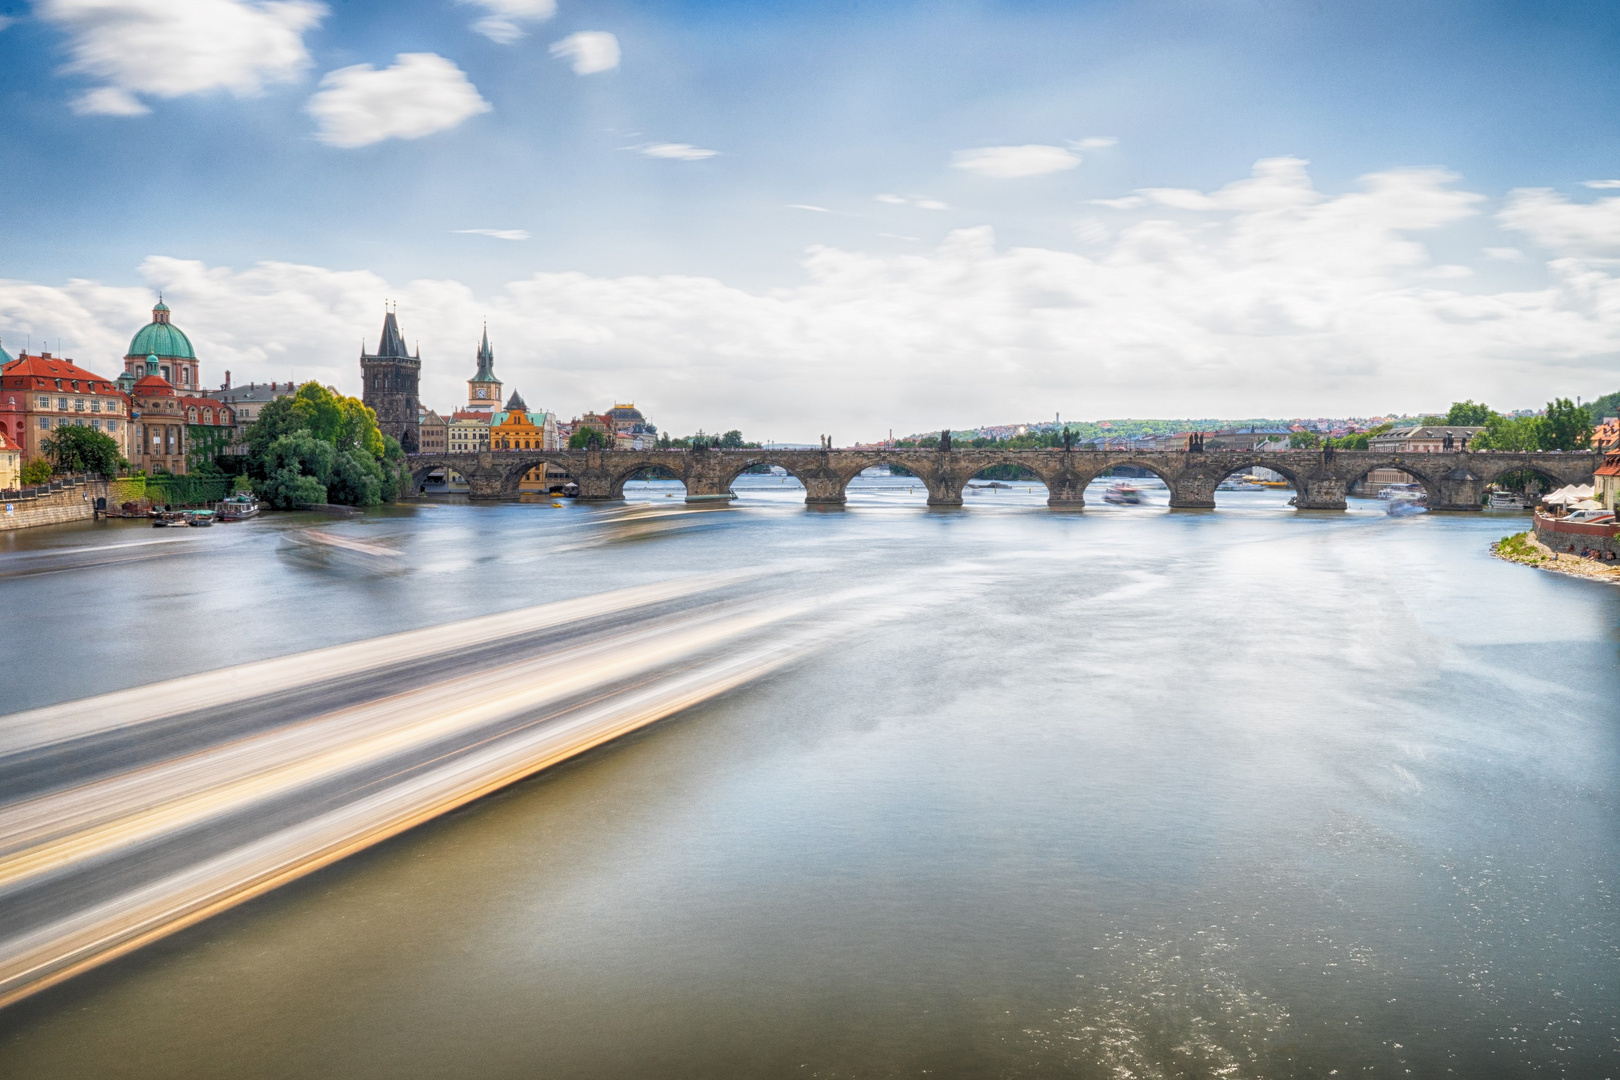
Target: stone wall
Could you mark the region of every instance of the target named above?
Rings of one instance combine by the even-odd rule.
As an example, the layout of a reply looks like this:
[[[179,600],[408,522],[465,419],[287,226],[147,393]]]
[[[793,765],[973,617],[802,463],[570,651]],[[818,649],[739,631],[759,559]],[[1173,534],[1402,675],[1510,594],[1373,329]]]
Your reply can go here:
[[[90,519],[94,517],[97,498],[108,498],[108,483],[103,480],[53,481],[49,486],[0,494],[0,532],[10,530]]]
[[[1599,525],[1562,521],[1537,513],[1534,526],[1536,538],[1553,551],[1561,553],[1578,553],[1589,548],[1603,553],[1608,558],[1620,558],[1620,538],[1614,525]]]

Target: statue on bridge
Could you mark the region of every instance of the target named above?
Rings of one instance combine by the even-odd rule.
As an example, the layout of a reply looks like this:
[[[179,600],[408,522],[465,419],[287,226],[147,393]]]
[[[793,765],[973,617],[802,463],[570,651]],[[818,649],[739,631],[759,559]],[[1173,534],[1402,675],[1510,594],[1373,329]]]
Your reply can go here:
[[[1072,451],[1074,439],[1074,434],[1072,430],[1065,427],[1062,433],[1062,449],[1066,452]]]
[[[951,433],[949,429],[942,430],[939,446],[940,451],[948,452],[952,449],[951,440]]]
[[[1204,433],[1200,432],[1191,432],[1187,438],[1187,452],[1204,452]]]

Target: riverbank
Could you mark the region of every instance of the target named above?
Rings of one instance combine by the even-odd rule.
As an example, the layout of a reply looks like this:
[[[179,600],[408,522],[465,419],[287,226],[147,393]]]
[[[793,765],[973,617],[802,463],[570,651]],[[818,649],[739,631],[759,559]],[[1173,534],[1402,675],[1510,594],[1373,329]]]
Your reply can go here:
[[[1602,562],[1572,554],[1555,552],[1529,532],[1506,537],[1492,545],[1490,553],[1497,558],[1562,574],[1620,584],[1620,565]]]

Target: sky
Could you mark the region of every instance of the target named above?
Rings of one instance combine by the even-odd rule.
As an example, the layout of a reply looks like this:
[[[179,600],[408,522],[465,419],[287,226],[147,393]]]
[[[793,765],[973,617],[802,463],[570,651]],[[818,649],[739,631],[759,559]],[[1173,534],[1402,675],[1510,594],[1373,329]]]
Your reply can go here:
[[[742,429],[749,438],[842,443],[896,433],[1050,418],[1369,415],[1434,410],[1466,397],[1513,409],[1620,388],[1620,4],[1285,0],[855,3],[539,0],[0,0],[0,345],[48,349],[111,376],[161,290],[212,382],[316,379],[357,395],[361,342],[374,349],[386,302],[423,355],[423,401],[443,412],[462,402],[486,321],[505,386],[564,419],[632,400],[665,431]]]

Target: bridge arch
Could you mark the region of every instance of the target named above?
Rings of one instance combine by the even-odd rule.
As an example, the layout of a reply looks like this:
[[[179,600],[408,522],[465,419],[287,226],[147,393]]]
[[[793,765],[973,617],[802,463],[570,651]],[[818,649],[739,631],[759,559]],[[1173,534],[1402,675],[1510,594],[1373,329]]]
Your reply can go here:
[[[1473,464],[1473,470],[1484,484],[1495,483],[1503,477],[1516,473],[1529,472],[1546,482],[1552,491],[1573,483],[1590,482],[1593,478],[1589,470],[1582,479],[1571,480],[1557,474],[1527,458],[1522,457],[1517,460],[1494,462],[1490,460],[1495,455],[1478,455],[1479,461]]]
[[[1297,468],[1261,454],[1248,455],[1211,453],[1206,455],[1210,462],[1198,470],[1213,481],[1212,501],[1218,501],[1213,492],[1219,492],[1219,485],[1237,473],[1247,473],[1257,469],[1264,469],[1282,476],[1294,493],[1296,502],[1308,495],[1308,485],[1305,478]]]
[[[720,473],[720,485],[729,489],[736,479],[759,465],[773,466],[781,468],[796,479],[808,491],[810,487],[809,475],[793,457],[787,454],[780,454],[769,451],[762,451],[756,455],[751,455],[745,458],[732,458],[727,460],[725,469]]]
[[[1442,505],[1444,499],[1442,489],[1443,474],[1419,467],[1412,459],[1415,455],[1405,454],[1398,457],[1383,458],[1357,462],[1351,467],[1338,471],[1346,492],[1351,491],[1372,472],[1381,469],[1388,469],[1401,472],[1411,477],[1413,481],[1423,486],[1430,506]]]

